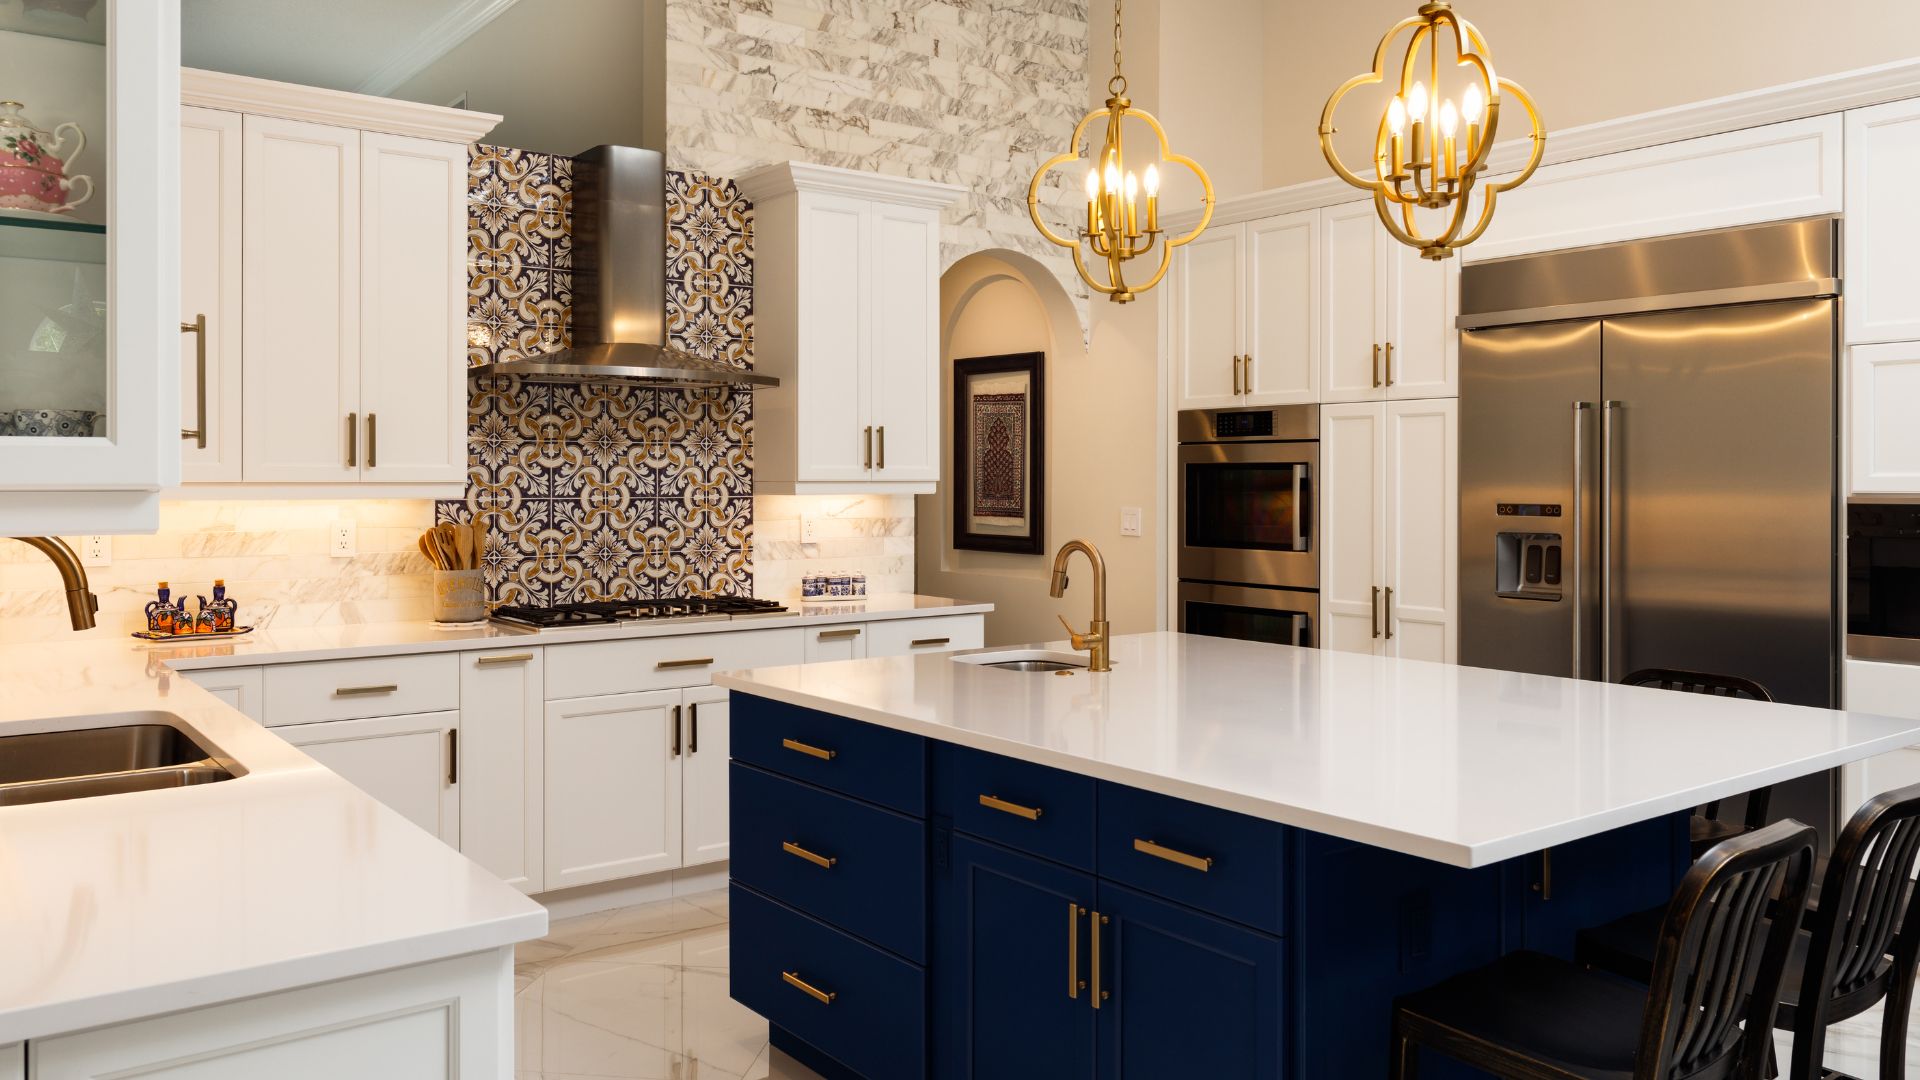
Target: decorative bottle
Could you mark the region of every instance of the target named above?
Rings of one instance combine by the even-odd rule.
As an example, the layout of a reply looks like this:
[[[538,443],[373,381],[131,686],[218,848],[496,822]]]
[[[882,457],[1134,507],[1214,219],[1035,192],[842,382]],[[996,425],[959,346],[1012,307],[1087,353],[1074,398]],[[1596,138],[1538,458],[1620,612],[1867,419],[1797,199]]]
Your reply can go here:
[[[207,605],[212,614],[213,632],[226,633],[234,631],[237,621],[237,603],[226,596],[226,589],[223,579],[215,579],[213,586],[213,599],[211,604]]]
[[[159,581],[157,589],[157,599],[148,603],[145,608],[148,630],[155,633],[172,634],[179,632],[178,625],[179,611],[171,601],[169,584],[165,581]]]

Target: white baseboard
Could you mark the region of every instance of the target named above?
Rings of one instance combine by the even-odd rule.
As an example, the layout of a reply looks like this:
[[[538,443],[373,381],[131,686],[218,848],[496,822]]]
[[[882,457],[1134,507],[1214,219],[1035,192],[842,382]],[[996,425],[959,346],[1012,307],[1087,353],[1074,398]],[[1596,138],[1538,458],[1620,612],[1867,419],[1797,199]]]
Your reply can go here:
[[[724,861],[706,865],[681,869],[635,878],[624,879],[537,894],[532,898],[546,906],[551,919],[568,918],[726,888],[730,879],[729,863]]]

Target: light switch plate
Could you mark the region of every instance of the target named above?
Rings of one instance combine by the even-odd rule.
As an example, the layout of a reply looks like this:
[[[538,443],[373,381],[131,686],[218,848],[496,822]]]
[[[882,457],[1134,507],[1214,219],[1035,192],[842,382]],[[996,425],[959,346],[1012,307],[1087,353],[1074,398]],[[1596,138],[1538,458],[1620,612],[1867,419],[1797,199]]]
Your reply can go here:
[[[1140,507],[1122,507],[1120,511],[1120,531],[1122,536],[1138,537],[1142,535],[1143,523],[1143,513]]]
[[[87,567],[97,567],[110,565],[112,561],[111,538],[105,535],[90,535],[82,538],[81,549],[79,553],[81,564]]]
[[[355,523],[350,521],[335,521],[329,527],[328,539],[329,555],[335,558],[351,558],[357,553],[357,532]]]

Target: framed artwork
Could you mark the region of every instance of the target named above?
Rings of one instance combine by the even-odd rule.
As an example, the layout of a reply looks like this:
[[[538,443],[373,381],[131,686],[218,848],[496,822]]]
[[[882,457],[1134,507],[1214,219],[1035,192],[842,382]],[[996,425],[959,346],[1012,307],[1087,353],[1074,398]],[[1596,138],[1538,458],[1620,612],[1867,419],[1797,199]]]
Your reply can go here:
[[[958,359],[954,360],[954,548],[1025,554],[1045,554],[1044,354],[1036,352]]]

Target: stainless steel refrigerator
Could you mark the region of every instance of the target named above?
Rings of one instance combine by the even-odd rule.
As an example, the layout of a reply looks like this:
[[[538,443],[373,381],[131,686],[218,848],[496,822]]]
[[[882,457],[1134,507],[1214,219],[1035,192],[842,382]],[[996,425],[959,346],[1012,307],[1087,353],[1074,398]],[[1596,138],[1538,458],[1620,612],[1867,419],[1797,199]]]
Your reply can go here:
[[[1483,262],[1462,269],[1460,373],[1460,661],[1470,665],[1614,681],[1646,668],[1684,669],[1751,678],[1781,701],[1832,707],[1838,698],[1836,324],[1839,287],[1837,222],[1821,218]],[[1830,820],[1832,791],[1818,783],[1773,799],[1778,810],[1817,823]]]

